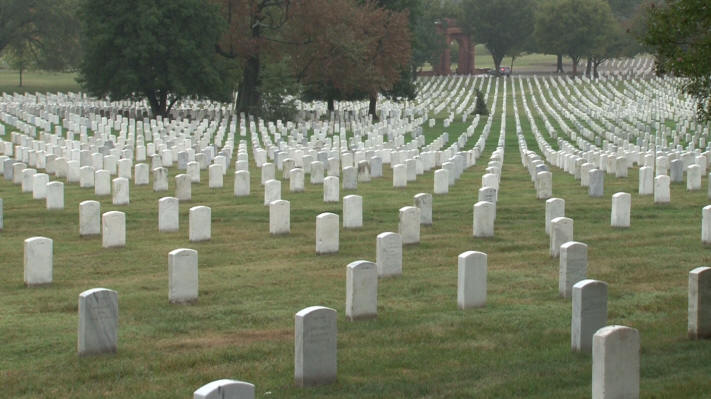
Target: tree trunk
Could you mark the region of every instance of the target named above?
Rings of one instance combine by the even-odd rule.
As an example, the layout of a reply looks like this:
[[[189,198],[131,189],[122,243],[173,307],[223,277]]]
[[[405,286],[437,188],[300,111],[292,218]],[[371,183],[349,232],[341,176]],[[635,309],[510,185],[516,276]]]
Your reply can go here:
[[[377,115],[376,111],[377,101],[377,93],[373,94],[369,94],[369,115],[371,115],[373,121],[377,121]]]
[[[564,73],[563,64],[563,56],[562,54],[558,54],[557,56],[557,60],[556,73]]]
[[[501,63],[503,59],[503,55],[499,56],[492,54],[492,56],[495,66],[496,71],[496,75],[499,76],[500,74],[500,69]]]
[[[598,66],[601,64],[597,62],[596,61],[593,65],[593,76],[596,80],[599,76],[598,71]]]
[[[334,104],[334,100],[333,96],[329,95],[328,94],[327,101],[327,109],[329,112],[329,114],[335,110]]]
[[[258,46],[254,53],[248,57],[244,69],[242,79],[238,88],[237,113],[253,114],[257,114],[259,110],[259,105],[260,95],[259,91],[260,81],[260,50]],[[255,23],[251,30],[251,39],[258,40],[261,36],[260,23]]]
[[[574,79],[577,76],[578,66],[580,59],[580,57],[571,57],[572,61],[572,75]]]
[[[22,87],[23,85],[23,69],[24,69],[22,64],[20,64],[19,69],[19,87]]]
[[[591,76],[591,72],[593,61],[592,62],[592,57],[587,57],[587,62],[585,76],[587,76],[589,79]]]
[[[248,58],[246,63],[241,81],[238,88],[238,95],[236,112],[239,113],[251,114],[253,115],[257,113],[259,104],[259,96],[260,60],[259,55],[258,54]]]

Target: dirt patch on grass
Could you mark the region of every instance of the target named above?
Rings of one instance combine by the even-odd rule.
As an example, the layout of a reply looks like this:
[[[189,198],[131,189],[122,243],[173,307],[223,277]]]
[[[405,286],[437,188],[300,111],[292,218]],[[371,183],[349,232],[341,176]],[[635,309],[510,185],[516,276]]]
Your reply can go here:
[[[277,342],[282,341],[293,340],[293,330],[285,329],[276,329],[272,330],[255,330],[243,331],[231,334],[223,334],[212,332],[205,332],[198,336],[187,336],[162,340],[157,343],[157,348],[170,349],[190,349],[195,348],[200,349],[204,348],[233,347],[247,346],[256,343],[270,341]]]

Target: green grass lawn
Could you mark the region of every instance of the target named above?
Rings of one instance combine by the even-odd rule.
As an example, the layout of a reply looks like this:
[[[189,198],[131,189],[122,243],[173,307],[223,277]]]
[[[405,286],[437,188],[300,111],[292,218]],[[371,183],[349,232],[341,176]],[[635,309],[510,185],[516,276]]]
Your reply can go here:
[[[42,71],[28,71],[23,73],[23,85],[19,87],[19,72],[14,70],[0,69],[0,92],[12,93],[39,92],[65,92],[70,91],[77,92],[82,90],[76,81],[77,73],[46,72]]]
[[[282,198],[291,201],[291,234],[271,237],[259,172],[252,164],[250,197],[232,197],[232,167],[225,178],[225,189],[208,189],[206,171],[192,189],[192,201],[180,204],[180,232],[157,233],[158,198],[174,194],[176,169],[170,170],[170,191],[156,194],[149,186],[132,186],[130,206],[113,206],[109,197],[100,198],[102,212],[119,210],[127,213],[127,247],[118,249],[101,249],[101,238],[78,236],[78,202],[94,198],[93,190],[65,184],[65,210],[51,212],[14,184],[0,178],[0,196],[4,201],[4,228],[0,233],[0,377],[1,395],[10,398],[127,398],[188,398],[200,386],[215,379],[232,378],[255,383],[258,398],[582,398],[591,396],[591,356],[570,352],[570,301],[558,297],[558,259],[550,258],[544,226],[544,201],[536,199],[534,187],[519,158],[510,86],[506,100],[506,143],[494,238],[472,238],[472,210],[486,165],[498,139],[503,104],[500,99],[486,148],[477,165],[467,170],[447,195],[434,195],[432,227],[422,227],[421,243],[403,248],[403,276],[379,281],[377,319],[352,323],[344,320],[346,264],[359,259],[375,260],[376,234],[397,230],[399,208],[413,204],[413,195],[434,190],[432,171],[402,189],[392,189],[392,169],[384,167],[385,176],[342,193],[363,195],[363,229],[341,230],[338,254],[315,255],[315,218],[322,211],[342,214],[340,204],[322,203],[322,187],[306,183],[305,193],[289,193],[287,181],[282,182]],[[711,391],[711,342],[686,339],[688,271],[711,262],[711,251],[700,243],[701,208],[709,203],[705,190],[688,193],[682,183],[671,185],[672,204],[656,206],[650,196],[637,196],[637,167],[624,179],[605,175],[605,197],[592,199],[573,177],[553,167],[553,195],[566,200],[566,215],[575,220],[575,239],[589,244],[588,277],[608,282],[608,322],[638,328],[641,338],[641,397],[699,398]],[[302,390],[293,385],[294,341],[294,313],[313,304],[338,310],[338,383]],[[98,286],[119,291],[119,345],[117,354],[83,358],[76,356],[78,293]],[[488,295],[486,308],[461,311],[456,307],[457,255],[470,249],[488,253]],[[192,248],[199,252],[199,299],[196,305],[182,306],[168,304],[167,253],[176,248]],[[29,289],[23,286],[23,239],[39,235],[54,239],[54,283]],[[212,207],[212,241],[199,243],[188,242],[188,210],[198,204]],[[629,229],[610,228],[611,195],[621,191],[632,193],[632,217]],[[434,128],[424,128],[428,141],[448,130],[452,142],[467,126],[458,119],[445,130],[440,119]],[[536,150],[519,98],[522,128],[531,149]],[[467,148],[476,142],[485,124],[482,119]]]

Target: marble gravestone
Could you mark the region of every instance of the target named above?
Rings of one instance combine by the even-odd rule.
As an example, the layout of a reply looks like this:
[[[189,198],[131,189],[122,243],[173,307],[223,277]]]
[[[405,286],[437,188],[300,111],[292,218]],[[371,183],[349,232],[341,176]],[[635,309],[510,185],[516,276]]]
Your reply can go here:
[[[345,310],[347,319],[352,321],[356,320],[373,318],[377,317],[377,301],[378,273],[376,264],[365,260],[351,262],[347,267],[346,286],[346,306]]]
[[[285,200],[277,200],[270,203],[269,208],[269,228],[270,234],[274,235],[289,234],[290,232],[290,202]]]
[[[202,386],[193,393],[193,399],[255,399],[255,386],[249,383],[236,380],[222,379],[220,380],[216,380]]]
[[[209,241],[211,238],[211,208],[206,206],[196,206],[189,209],[189,240],[192,242]]]
[[[335,382],[337,377],[337,312],[333,309],[320,306],[310,306],[296,313],[295,318],[295,352],[294,359],[295,365],[294,376],[296,385],[301,387],[328,384]]]
[[[362,197],[358,195],[348,195],[343,197],[342,205],[343,207],[343,228],[359,228],[363,227]]]
[[[126,242],[125,213],[117,211],[112,211],[102,214],[102,246],[105,248],[124,247]]]
[[[592,342],[594,333],[607,324],[607,284],[602,281],[587,279],[574,283],[571,291],[572,301],[571,334],[571,350],[587,353],[592,353]]]
[[[416,244],[420,242],[420,222],[421,216],[419,208],[412,206],[407,206],[399,209],[399,233],[402,238],[402,242],[404,245],[411,244]]]
[[[487,254],[475,251],[468,251],[458,255],[458,272],[457,295],[457,304],[460,309],[465,309],[485,306],[487,294]]]
[[[401,235],[393,232],[386,232],[378,234],[376,242],[376,262],[378,274],[379,277],[384,277],[397,276],[402,274],[402,240]]]
[[[318,215],[316,219],[316,253],[321,254],[336,253],[339,249],[339,215],[326,212]]]
[[[78,356],[85,356],[106,353],[115,353],[117,349],[118,325],[118,295],[116,291],[103,288],[95,288],[82,292],[79,296],[78,312],[79,316],[78,329]]]
[[[420,224],[428,226],[432,225],[432,195],[428,193],[419,193],[414,196],[414,206],[420,209]]]
[[[39,285],[49,284],[52,282],[53,266],[53,239],[38,236],[29,238],[24,240],[24,284],[29,287]]]
[[[560,247],[559,272],[559,295],[564,298],[570,298],[573,285],[579,281],[584,280],[587,272],[587,258],[588,246],[584,243],[573,241],[564,242]]]
[[[87,200],[81,202],[79,205],[79,232],[80,236],[98,235],[101,234],[101,223],[100,202],[93,200]]]
[[[593,336],[592,357],[592,399],[628,398],[632,399],[639,398],[640,370],[640,338],[638,330],[624,326],[607,326],[598,330]]]
[[[559,255],[561,245],[569,241],[573,241],[573,228],[574,226],[573,219],[565,217],[558,217],[551,220],[550,253],[551,257],[558,257]]]
[[[192,249],[180,248],[169,252],[168,259],[169,291],[169,302],[175,304],[184,304],[197,302],[198,296],[198,252]]]
[[[690,339],[704,339],[711,338],[711,267],[699,267],[694,269],[689,273],[688,292],[688,335]]]

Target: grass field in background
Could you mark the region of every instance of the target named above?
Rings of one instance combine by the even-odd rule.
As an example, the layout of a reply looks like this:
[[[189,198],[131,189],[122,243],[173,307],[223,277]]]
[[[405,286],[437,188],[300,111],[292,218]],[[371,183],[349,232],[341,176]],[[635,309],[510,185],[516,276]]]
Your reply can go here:
[[[5,69],[0,69],[0,92],[10,93],[41,92],[65,92],[70,91],[77,92],[81,90],[79,85],[76,81],[77,73],[72,73],[51,72],[39,71],[27,71],[23,73],[23,85],[19,87],[19,76],[18,71]]]
[[[340,193],[363,195],[363,229],[340,231],[340,250],[336,255],[315,255],[315,218],[321,212],[341,213],[341,205],[322,203],[322,187],[306,182],[305,193],[289,193],[287,180],[282,182],[282,198],[291,201],[291,234],[271,237],[259,171],[251,164],[251,196],[237,199],[232,194],[234,164],[226,174],[223,189],[208,189],[206,171],[192,188],[192,201],[180,204],[180,232],[157,233],[158,198],[174,195],[176,168],[170,170],[170,191],[155,194],[149,186],[132,186],[129,206],[113,206],[110,197],[100,197],[101,213],[116,209],[127,213],[127,247],[118,249],[101,249],[101,238],[78,236],[78,202],[95,198],[92,190],[65,183],[65,210],[51,212],[14,184],[0,178],[0,196],[4,201],[4,228],[0,233],[0,385],[4,396],[15,398],[189,398],[197,387],[216,379],[231,378],[255,383],[258,398],[582,398],[591,396],[591,356],[570,352],[571,302],[558,297],[558,259],[550,258],[544,226],[544,201],[536,199],[534,186],[519,157],[510,85],[506,102],[506,142],[494,238],[472,238],[472,209],[489,158],[498,140],[503,105],[500,85],[497,111],[483,155],[445,195],[434,195],[432,227],[422,227],[420,244],[403,248],[403,276],[378,281],[378,319],[354,322],[344,320],[346,264],[359,259],[375,260],[376,234],[397,230],[399,208],[413,204],[414,194],[433,191],[433,171],[400,189],[392,189],[392,169],[384,167],[384,177]],[[574,218],[575,239],[589,244],[588,277],[608,282],[608,322],[638,328],[641,338],[641,397],[700,398],[711,392],[711,342],[686,339],[688,271],[711,262],[711,250],[700,242],[701,208],[709,203],[705,190],[687,193],[684,184],[671,184],[671,205],[655,205],[651,196],[637,196],[637,167],[621,180],[606,174],[604,198],[591,198],[573,177],[553,167],[553,196],[566,199],[566,216]],[[313,304],[338,310],[338,383],[302,390],[293,385],[294,343],[294,313]],[[119,291],[119,353],[78,359],[76,351],[78,293],[98,286]],[[470,249],[488,253],[488,294],[486,308],[461,311],[456,307],[457,255]],[[182,306],[168,304],[168,251],[187,247],[199,251],[199,299],[196,305]],[[47,287],[24,288],[22,240],[39,235],[54,239],[54,282]],[[212,241],[198,243],[188,242],[188,210],[198,204],[212,207]],[[632,194],[631,228],[610,228],[611,195],[621,190]],[[435,128],[423,128],[428,142],[447,130],[452,141],[469,126],[459,118],[445,130],[439,114]],[[530,126],[518,98],[522,129],[534,151]],[[465,148],[471,148],[482,132],[483,119]]]

